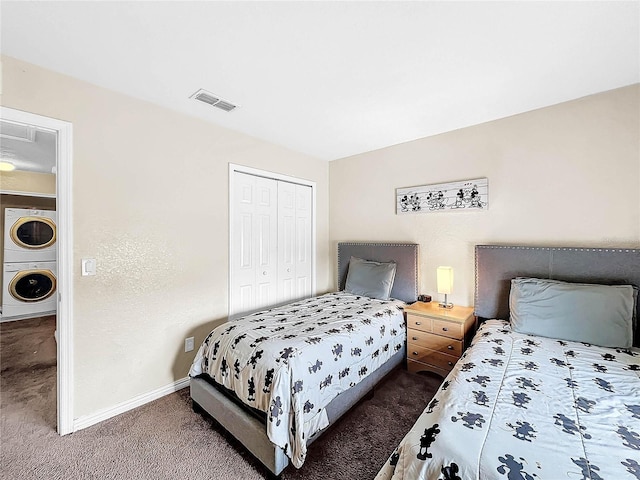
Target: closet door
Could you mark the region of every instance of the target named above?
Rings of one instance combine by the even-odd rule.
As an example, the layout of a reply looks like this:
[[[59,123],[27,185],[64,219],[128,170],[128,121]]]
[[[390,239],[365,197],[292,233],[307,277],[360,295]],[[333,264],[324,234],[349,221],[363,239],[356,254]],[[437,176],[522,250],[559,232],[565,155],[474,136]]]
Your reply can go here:
[[[244,313],[310,296],[313,289],[313,187],[283,180],[233,170],[230,177],[231,192],[230,203],[230,253],[229,316],[232,318]]]
[[[312,270],[312,230],[311,226],[312,218],[312,187],[280,181],[278,187],[278,304],[310,296],[312,292],[312,284],[311,280]]]
[[[296,283],[297,289],[296,294],[297,298],[310,297],[312,294],[312,191],[311,187],[302,185],[296,185]]]
[[[296,222],[296,217],[295,184],[284,182],[278,182],[278,236],[279,240],[278,259],[278,303],[283,303],[296,298],[295,273],[295,248],[296,236],[295,232]]]
[[[230,314],[254,310],[277,303],[277,286],[278,228],[277,215],[278,189],[276,180],[235,172],[234,177],[234,202],[235,212],[232,220],[230,292]]]

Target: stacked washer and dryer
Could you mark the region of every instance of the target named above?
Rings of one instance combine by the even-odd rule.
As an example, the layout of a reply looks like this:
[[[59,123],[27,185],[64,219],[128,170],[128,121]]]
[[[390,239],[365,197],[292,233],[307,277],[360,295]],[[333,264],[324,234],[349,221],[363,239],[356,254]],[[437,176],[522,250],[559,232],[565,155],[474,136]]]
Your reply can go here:
[[[55,313],[57,305],[56,296],[57,255],[56,248],[56,212],[52,210],[6,208],[4,222],[4,241],[2,307],[1,320],[12,320],[35,317]]]

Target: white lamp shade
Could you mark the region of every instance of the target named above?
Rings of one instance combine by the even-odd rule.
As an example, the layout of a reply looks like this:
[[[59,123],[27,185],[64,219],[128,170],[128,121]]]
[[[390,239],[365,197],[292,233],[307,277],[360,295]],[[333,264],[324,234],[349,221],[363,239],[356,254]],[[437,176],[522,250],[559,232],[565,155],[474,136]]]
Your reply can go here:
[[[446,266],[441,266],[437,268],[437,289],[438,293],[443,294],[451,294],[453,285],[453,271],[452,267]]]

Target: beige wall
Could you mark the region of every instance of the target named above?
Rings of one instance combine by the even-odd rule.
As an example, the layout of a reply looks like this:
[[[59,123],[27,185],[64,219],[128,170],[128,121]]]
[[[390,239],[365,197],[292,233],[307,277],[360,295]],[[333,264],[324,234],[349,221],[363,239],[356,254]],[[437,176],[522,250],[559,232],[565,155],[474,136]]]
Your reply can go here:
[[[14,170],[10,172],[0,172],[0,191],[5,192],[18,192],[28,194],[35,194],[56,195],[56,178],[55,174],[38,173]]]
[[[74,417],[81,417],[149,392],[186,376],[195,352],[184,353],[184,338],[194,335],[198,345],[213,325],[226,318],[228,297],[228,162],[236,163],[317,182],[317,289],[323,293],[331,286],[328,245],[328,163],[163,108],[116,93],[11,58],[3,57],[2,105],[68,121],[73,124],[73,180],[74,264],[75,406]],[[94,277],[80,277],[80,262],[82,257],[96,257],[98,274]]]
[[[455,267],[454,303],[473,303],[473,246],[477,243],[640,247],[640,89],[637,85],[485,124],[327,163],[244,135],[3,56],[2,105],[72,122],[74,130],[74,174],[75,300],[75,417],[85,416],[166,385],[185,376],[193,353],[183,354],[184,337],[195,335],[197,344],[215,324],[225,319],[227,308],[228,244],[228,162],[246,165],[317,182],[317,286],[320,293],[333,287],[335,243],[345,240],[382,240],[415,241],[421,244],[421,292],[435,294],[435,267],[445,264]],[[482,177],[489,178],[490,208],[487,212],[457,212],[396,216],[394,188]],[[79,268],[82,257],[97,257],[98,276],[81,278]],[[199,235],[183,235],[196,224]]]
[[[455,303],[472,306],[474,282],[474,245],[486,243],[533,245],[640,247],[640,85],[635,85],[488,123],[339,160],[330,163],[330,219],[331,245],[347,240],[380,240],[413,241],[420,244],[420,291],[436,296],[436,267],[450,264],[454,269],[454,292],[449,298]],[[490,210],[482,212],[465,211],[395,215],[395,188],[478,178],[488,177]]]

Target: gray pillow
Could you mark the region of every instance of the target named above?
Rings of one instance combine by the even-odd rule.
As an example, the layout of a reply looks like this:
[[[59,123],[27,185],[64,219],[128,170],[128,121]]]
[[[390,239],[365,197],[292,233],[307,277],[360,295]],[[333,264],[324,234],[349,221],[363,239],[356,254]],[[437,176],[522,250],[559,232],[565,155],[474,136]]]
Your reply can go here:
[[[511,281],[509,305],[510,309],[510,320],[513,330],[517,332],[574,341],[584,342],[607,347],[627,348],[632,346],[633,338],[634,290],[631,285],[604,285],[571,283],[552,280],[531,278],[516,278]]]
[[[348,273],[345,287],[345,291],[356,295],[360,295],[383,300],[389,300],[396,272],[396,263],[392,262],[387,263],[364,260],[353,256],[350,259]]]

